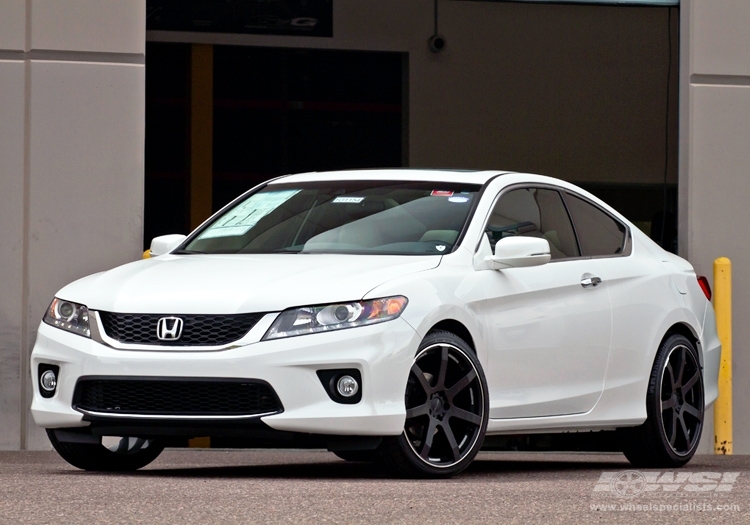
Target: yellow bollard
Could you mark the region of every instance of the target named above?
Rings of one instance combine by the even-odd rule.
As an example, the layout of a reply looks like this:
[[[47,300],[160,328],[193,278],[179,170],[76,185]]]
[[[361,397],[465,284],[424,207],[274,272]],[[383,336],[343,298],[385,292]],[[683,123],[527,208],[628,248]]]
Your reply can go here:
[[[716,316],[718,335],[722,345],[721,360],[719,375],[719,396],[714,406],[714,430],[715,434],[714,453],[719,454],[732,455],[733,440],[732,403],[732,331],[731,262],[726,256],[714,260],[714,287],[713,300]]]

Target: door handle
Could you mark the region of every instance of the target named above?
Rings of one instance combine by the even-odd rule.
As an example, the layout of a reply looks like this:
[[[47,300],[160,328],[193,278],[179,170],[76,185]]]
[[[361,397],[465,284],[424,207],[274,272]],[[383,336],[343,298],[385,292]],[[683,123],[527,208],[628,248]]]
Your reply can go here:
[[[581,281],[581,285],[585,288],[591,287],[595,287],[602,283],[602,279],[600,278],[595,276],[591,276],[589,277],[584,277]]]

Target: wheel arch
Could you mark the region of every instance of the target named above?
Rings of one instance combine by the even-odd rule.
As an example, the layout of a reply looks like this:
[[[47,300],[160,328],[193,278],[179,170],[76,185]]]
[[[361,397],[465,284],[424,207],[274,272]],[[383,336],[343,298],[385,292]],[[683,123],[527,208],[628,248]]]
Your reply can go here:
[[[696,349],[701,366],[703,366],[703,357],[700,346],[700,339],[689,325],[682,322],[678,322],[669,327],[659,343],[659,347],[670,337],[674,335],[682,335],[692,342]]]
[[[437,330],[443,330],[452,333],[465,341],[470,347],[476,355],[477,351],[473,336],[467,327],[462,323],[454,319],[444,319],[431,326],[427,332],[428,334]]]

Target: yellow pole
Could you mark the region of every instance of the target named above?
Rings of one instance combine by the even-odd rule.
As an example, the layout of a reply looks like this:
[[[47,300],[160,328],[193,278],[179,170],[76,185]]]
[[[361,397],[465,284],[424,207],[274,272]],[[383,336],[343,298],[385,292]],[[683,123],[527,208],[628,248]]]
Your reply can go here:
[[[213,44],[191,44],[191,101],[190,122],[190,228],[194,229],[212,214],[213,150]],[[188,440],[188,447],[211,448],[210,437],[198,437]]]
[[[726,256],[714,260],[714,292],[713,299],[716,317],[718,335],[722,345],[721,360],[719,375],[719,396],[714,406],[714,429],[715,433],[714,454],[732,455],[733,440],[732,401],[732,345],[731,262]]]

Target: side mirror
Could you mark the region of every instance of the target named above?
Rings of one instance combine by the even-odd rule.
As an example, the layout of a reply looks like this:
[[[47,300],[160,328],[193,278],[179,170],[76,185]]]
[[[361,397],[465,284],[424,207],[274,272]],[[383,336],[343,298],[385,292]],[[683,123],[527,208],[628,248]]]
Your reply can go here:
[[[490,257],[493,268],[497,270],[508,268],[528,267],[542,265],[550,261],[551,257],[549,244],[547,240],[543,238],[515,236],[502,239],[497,242],[495,248],[495,254]]]
[[[159,256],[170,252],[182,243],[186,239],[186,235],[176,234],[171,234],[157,237],[152,240],[150,248],[150,256],[153,257]]]

